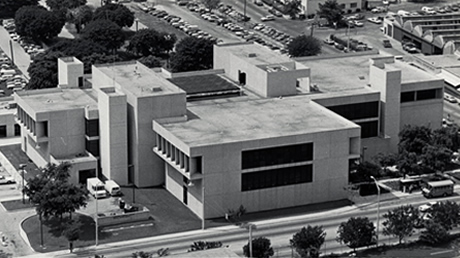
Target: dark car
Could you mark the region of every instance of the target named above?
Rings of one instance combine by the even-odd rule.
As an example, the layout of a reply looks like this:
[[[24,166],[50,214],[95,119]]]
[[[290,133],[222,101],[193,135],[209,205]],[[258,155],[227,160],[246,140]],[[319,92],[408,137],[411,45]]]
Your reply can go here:
[[[386,48],[392,48],[392,45],[390,41],[388,40],[383,40],[383,46]]]

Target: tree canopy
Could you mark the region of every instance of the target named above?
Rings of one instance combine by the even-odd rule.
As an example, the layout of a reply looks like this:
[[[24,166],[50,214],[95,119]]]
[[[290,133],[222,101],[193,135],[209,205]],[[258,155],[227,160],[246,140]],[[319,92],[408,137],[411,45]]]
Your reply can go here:
[[[382,216],[386,219],[383,223],[384,228],[382,233],[385,235],[392,235],[398,237],[399,243],[401,243],[406,237],[411,236],[414,232],[415,224],[419,217],[419,210],[411,205],[407,205],[405,206],[401,206],[389,211]]]
[[[51,216],[61,218],[64,213],[72,213],[81,207],[86,206],[88,193],[86,189],[80,185],[78,186],[72,184],[68,182],[68,178],[70,177],[69,170],[71,166],[69,163],[62,163],[58,165],[54,164],[48,164],[46,168],[44,168],[42,173],[33,178],[27,180],[27,185],[24,190],[29,197],[31,202],[36,205],[37,212],[47,218]]]
[[[139,62],[143,64],[149,68],[160,67],[162,66],[162,63],[160,59],[154,56],[149,55],[151,56],[146,56],[139,59],[138,60]]]
[[[442,202],[438,202],[431,207],[429,211],[431,216],[431,221],[440,225],[444,227],[447,231],[452,230],[453,227],[457,226],[460,222],[460,206],[456,202],[448,201],[444,201]]]
[[[61,31],[64,25],[64,23],[55,13],[48,11],[42,7],[34,6],[24,6],[19,9],[16,13],[15,17],[16,31],[18,35],[25,37],[30,38],[36,41],[43,41],[48,40],[57,36]]]
[[[57,87],[58,83],[57,73],[58,71],[58,67],[57,62],[58,58],[66,56],[66,55],[60,52],[45,52],[34,57],[33,61],[27,70],[30,76],[30,79],[26,86],[27,90],[35,89],[52,88]]]
[[[316,13],[321,17],[323,17],[328,21],[329,25],[334,25],[336,28],[341,25],[343,18],[342,12],[343,12],[342,8],[339,3],[335,0],[328,0],[324,3],[319,3],[319,9]]]
[[[302,257],[319,257],[320,253],[320,249],[323,244],[325,240],[326,234],[322,226],[313,226],[308,225],[307,228],[303,227],[300,231],[293,235],[292,239],[290,241],[291,246],[295,248],[296,252]]]
[[[341,223],[337,232],[337,241],[345,244],[349,247],[354,249],[365,246],[368,246],[375,243],[376,238],[375,227],[373,223],[366,217],[352,217],[346,222]]]
[[[35,6],[38,4],[38,0],[0,0],[0,19],[14,18],[16,11],[20,8],[24,6]]]
[[[96,20],[91,22],[83,29],[81,34],[82,38],[96,43],[110,50],[116,50],[124,44],[125,38],[120,27],[115,23],[108,20]]]
[[[421,241],[431,245],[435,245],[439,244],[443,242],[449,237],[449,233],[448,232],[443,226],[438,223],[432,222],[431,221],[426,224],[425,229],[425,230],[421,232],[419,239]]]
[[[87,1],[88,0],[46,0],[46,3],[48,7],[52,10],[66,9],[64,10],[66,10],[78,7],[84,5],[86,5]]]
[[[83,5],[69,10],[67,14],[68,21],[74,24],[78,33],[80,33],[82,26],[84,26],[90,22],[93,18],[93,10],[90,6],[86,5]]]
[[[287,46],[289,54],[294,57],[309,56],[317,55],[317,54],[321,53],[321,48],[322,46],[320,41],[316,38],[312,36],[300,35],[293,39]]]
[[[211,11],[217,8],[221,2],[221,0],[201,0],[201,1],[205,7],[211,10]]]
[[[456,127],[442,128],[434,130],[425,126],[414,126],[406,125],[401,131],[399,135],[400,139],[398,146],[399,151],[397,165],[405,173],[415,173],[419,174],[426,173],[432,173],[438,171],[443,171],[448,163],[451,161],[451,156],[453,151],[456,151],[459,146],[458,128]]]
[[[109,20],[115,23],[121,27],[131,27],[134,22],[134,13],[129,10],[126,6],[119,4],[106,4],[96,9],[93,18],[95,20]]]
[[[271,245],[271,241],[268,239],[264,237],[257,237],[259,238],[252,239],[252,256],[250,256],[249,243],[244,246],[243,248],[243,252],[245,256],[245,257],[264,258],[268,258],[274,255],[274,251]]]
[[[287,2],[286,7],[286,14],[287,14],[292,18],[294,19],[301,11],[301,4],[300,0],[294,0]]]
[[[172,50],[177,39],[176,38],[175,34],[168,34],[163,32],[159,32],[153,29],[142,29],[137,32],[134,35],[131,39],[127,49],[143,56],[147,56],[152,55],[157,56],[161,54],[166,53]]]
[[[187,37],[178,42],[176,46],[176,51],[171,55],[170,64],[171,70],[174,72],[182,72],[191,71],[204,70],[212,68],[213,62],[213,49],[214,41],[206,39],[199,39],[195,37]]]

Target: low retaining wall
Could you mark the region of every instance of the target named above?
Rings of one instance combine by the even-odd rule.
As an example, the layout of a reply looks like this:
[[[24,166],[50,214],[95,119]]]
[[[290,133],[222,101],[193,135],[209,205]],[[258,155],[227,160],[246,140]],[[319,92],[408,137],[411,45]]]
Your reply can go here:
[[[134,212],[124,213],[107,213],[103,215],[101,214],[98,215],[98,225],[101,226],[106,226],[113,225],[130,222],[147,220],[151,217],[150,212],[146,207],[143,207],[143,210]]]

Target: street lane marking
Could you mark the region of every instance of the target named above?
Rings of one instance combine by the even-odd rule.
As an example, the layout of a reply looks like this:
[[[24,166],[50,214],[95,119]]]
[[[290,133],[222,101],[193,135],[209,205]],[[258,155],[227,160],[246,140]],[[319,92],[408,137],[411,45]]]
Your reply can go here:
[[[452,250],[447,250],[443,251],[440,251],[429,254],[431,255],[435,255],[447,253],[454,251]]]

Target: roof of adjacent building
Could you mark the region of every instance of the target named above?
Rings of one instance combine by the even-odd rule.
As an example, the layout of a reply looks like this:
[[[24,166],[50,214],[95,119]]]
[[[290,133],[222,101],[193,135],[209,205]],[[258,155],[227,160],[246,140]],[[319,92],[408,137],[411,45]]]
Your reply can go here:
[[[166,94],[170,94],[175,92],[180,93],[184,91],[164,78],[161,74],[161,72],[157,72],[138,62],[120,62],[122,63],[95,65],[97,68],[108,76],[113,78],[114,83],[116,83],[125,90],[131,93],[137,97]]]
[[[33,109],[37,112],[67,110],[75,108],[89,107],[93,108],[97,108],[97,98],[96,93],[91,90],[73,89],[67,89],[63,90],[58,88],[48,89],[34,90],[15,92],[20,97]]]
[[[207,74],[205,75],[194,75],[190,76],[176,77],[168,79],[170,81],[185,91],[186,91],[187,95],[198,94],[203,93],[222,92],[238,90],[240,89],[230,80],[218,75],[214,74]]]
[[[371,85],[369,85],[370,59],[383,56],[376,54],[366,55],[349,55],[337,56],[329,58],[315,58],[298,61],[311,68],[311,85],[315,85],[321,93],[334,93],[338,95],[351,93],[353,94],[375,92]],[[417,67],[412,63],[394,59],[394,63],[386,63],[384,69],[391,70],[401,70],[401,84],[412,82],[439,79]]]
[[[309,134],[334,130],[344,130],[354,128],[359,128],[359,126],[312,101],[308,97],[302,96],[267,99],[250,99],[244,98],[224,99],[209,101],[202,101],[194,105],[188,105],[188,121],[171,123],[165,122],[159,122],[162,126],[176,137],[191,147],[270,138]]]
[[[253,65],[263,65],[272,64],[287,63],[291,63],[294,61],[286,56],[281,55],[262,46],[258,44],[254,43],[239,43],[237,44],[231,44],[217,45],[216,47],[229,49],[227,51],[231,51],[232,55],[239,57],[244,60]]]

